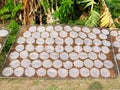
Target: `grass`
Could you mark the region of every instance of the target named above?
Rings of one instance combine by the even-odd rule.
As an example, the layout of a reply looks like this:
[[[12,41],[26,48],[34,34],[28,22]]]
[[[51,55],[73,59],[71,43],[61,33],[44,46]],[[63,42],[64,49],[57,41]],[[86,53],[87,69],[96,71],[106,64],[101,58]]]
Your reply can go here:
[[[120,76],[116,77],[118,78],[104,79],[64,79],[58,80],[52,79],[48,79],[32,78],[26,78],[10,79],[0,79],[0,90],[120,90]]]

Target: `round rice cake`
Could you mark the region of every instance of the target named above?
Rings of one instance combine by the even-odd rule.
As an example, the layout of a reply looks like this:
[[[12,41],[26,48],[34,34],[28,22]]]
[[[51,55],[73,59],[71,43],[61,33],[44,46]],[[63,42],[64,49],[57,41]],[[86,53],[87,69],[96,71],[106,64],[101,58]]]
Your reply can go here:
[[[94,39],[93,41],[94,45],[99,46],[102,44],[102,41],[98,39]]]
[[[64,42],[62,38],[59,37],[55,39],[55,43],[58,44],[63,44]]]
[[[93,49],[89,46],[84,46],[83,49],[85,52],[91,52],[92,50]]]
[[[77,68],[79,68],[83,67],[83,62],[80,60],[75,60],[74,62],[74,66]]]
[[[83,32],[79,32],[79,37],[82,39],[84,39],[88,36]]]
[[[75,40],[75,44],[78,45],[83,45],[83,40],[80,38],[76,38]]]
[[[64,68],[67,69],[71,69],[73,67],[73,63],[71,61],[67,61],[63,63]]]
[[[27,44],[25,47],[26,50],[30,52],[33,51],[34,51],[34,45],[30,44]]]
[[[74,31],[71,31],[69,34],[71,38],[77,38],[78,37],[78,33]]]
[[[78,59],[78,54],[74,52],[71,52],[69,55],[69,56],[71,60],[75,60]]]
[[[43,45],[39,45],[35,47],[35,50],[38,52],[42,52],[44,50],[44,46]]]
[[[79,55],[80,59],[84,60],[84,59],[88,58],[88,54],[84,52],[81,52]]]
[[[44,60],[49,58],[49,54],[46,52],[41,52],[40,54],[40,58]]]
[[[109,35],[109,30],[105,29],[102,29],[102,33],[106,35]]]
[[[14,60],[18,58],[19,57],[19,53],[15,51],[13,52],[11,52],[9,56],[10,60]]]
[[[0,29],[0,37],[6,37],[7,36],[9,32],[6,30],[2,29],[1,31]]]
[[[42,77],[45,76],[46,76],[47,70],[43,68],[39,68],[36,72],[38,76]]]
[[[25,31],[23,34],[24,37],[26,38],[31,37],[31,32],[29,31]]]
[[[120,36],[118,36],[117,35],[116,40],[120,42]]]
[[[61,35],[59,36],[63,38],[67,37],[68,33],[65,31],[60,31],[59,35]]]
[[[80,46],[75,46],[74,49],[74,51],[78,53],[82,52],[82,47]]]
[[[107,36],[106,35],[101,33],[100,35],[99,33],[99,38],[105,40],[103,39],[107,39]]]
[[[16,67],[18,68],[14,69],[14,75],[18,77],[19,77],[23,76],[24,72],[24,68],[20,67]]]
[[[29,51],[25,50],[21,52],[20,53],[20,58],[27,58],[28,56],[28,52]]]
[[[34,62],[33,60],[31,64],[33,68],[38,68],[42,66],[42,62],[39,60],[34,60]]]
[[[55,78],[57,75],[57,70],[53,68],[49,68],[47,71],[47,75],[51,78]]]
[[[114,36],[118,36],[118,32],[116,31],[111,31],[111,35]]]
[[[45,30],[45,27],[43,26],[38,26],[37,31],[42,32],[46,31]]]
[[[64,30],[68,32],[72,31],[72,27],[68,25],[65,25],[64,28]]]
[[[101,49],[103,53],[107,54],[111,51],[110,50],[108,47],[104,46],[102,46]]]
[[[90,29],[88,27],[84,27],[83,26],[82,31],[86,33],[90,33]]]
[[[92,40],[88,38],[85,38],[84,40],[84,44],[87,45],[92,45]]]
[[[104,67],[110,69],[114,67],[112,66],[114,66],[112,61],[106,60],[104,62]]]
[[[56,52],[60,53],[64,51],[64,47],[60,45],[56,45],[55,50]]]
[[[97,53],[101,52],[101,48],[97,46],[93,46],[92,49],[93,51]]]
[[[68,53],[64,52],[60,53],[60,59],[64,61],[69,59],[69,57]]]
[[[117,60],[120,60],[120,54],[119,52],[116,56]]]
[[[35,74],[35,69],[32,67],[27,67],[25,70],[25,76],[30,77],[34,76]]]
[[[95,68],[92,68],[90,71],[90,73],[91,77],[98,78],[100,75],[99,69]]]
[[[40,37],[40,32],[33,32],[32,35],[32,37],[37,39],[38,38]]]
[[[28,59],[23,59],[21,62],[21,66],[27,68],[25,67],[29,67],[31,65],[31,61]]]
[[[58,36],[58,32],[54,31],[50,32],[50,37],[53,38],[57,38]]]
[[[49,68],[53,66],[51,65],[53,65],[51,60],[45,60],[42,62],[42,66],[46,68]]]
[[[44,39],[42,38],[37,38],[36,42],[39,46],[39,44],[44,44]]]
[[[110,77],[110,71],[106,68],[102,68],[100,71],[102,77],[106,77],[104,78]]]
[[[79,69],[75,68],[73,68],[69,70],[69,76],[73,78],[77,78],[79,75]]]
[[[26,43],[31,44],[35,43],[35,39],[33,37],[29,37],[26,39]]]
[[[45,50],[47,53],[51,53],[54,52],[54,47],[51,45],[47,45],[46,47],[45,45]]]
[[[40,77],[46,76],[46,71],[47,73],[46,69],[42,68],[39,68],[36,72],[38,76],[42,76]]]
[[[59,54],[56,52],[52,52],[54,53],[50,53],[50,57],[53,61],[54,60],[59,58]]]
[[[92,68],[93,66],[93,61],[88,59],[84,60],[84,66],[87,68]]]
[[[99,53],[98,55],[99,59],[104,60],[106,60],[107,56],[103,53]]]
[[[25,43],[26,39],[23,37],[19,37],[17,40],[18,45],[19,44],[21,44]]]
[[[61,68],[62,66],[62,61],[60,60],[54,60],[53,63],[53,67],[57,69]]]
[[[97,58],[97,54],[93,52],[90,52],[88,55],[88,57],[92,60],[98,59]]]
[[[5,67],[2,72],[2,75],[6,77],[8,77],[12,75],[13,73],[13,68],[9,67]]]
[[[69,37],[68,37],[66,38],[65,39],[65,44],[69,45],[73,44],[73,39]]]
[[[70,45],[66,45],[65,47],[65,51],[68,52],[72,52],[73,51],[73,47]]]
[[[64,28],[60,25],[56,25],[55,27],[55,31],[62,31],[63,29]]]
[[[100,32],[100,29],[96,28],[93,28],[92,31],[94,34],[100,34],[101,30]]]
[[[20,44],[22,45],[17,45],[15,48],[16,51],[19,52],[23,51],[24,49],[24,45]]]
[[[111,42],[106,40],[101,41],[103,42],[103,45],[108,47],[111,46]]]
[[[45,31],[41,33],[41,37],[44,38],[48,38],[49,37],[49,33]]]
[[[92,33],[88,33],[88,37],[91,39],[96,39],[97,35],[96,37],[96,34]]]
[[[94,62],[94,66],[97,68],[102,68],[103,66],[103,62],[100,60],[95,60]]]
[[[119,48],[120,48],[120,42],[118,41],[114,41],[113,44],[114,47]]]
[[[37,26],[30,26],[28,30],[28,31],[33,32],[35,32],[37,28],[35,27]]]
[[[68,70],[64,69],[65,68],[61,68],[59,69],[58,70],[58,75],[62,78],[64,78],[68,76]]]
[[[82,29],[78,26],[73,26],[73,31],[78,32],[82,31],[80,30]]]
[[[20,61],[18,60],[14,60],[10,62],[9,65],[10,67],[15,68],[19,67],[20,65]]]
[[[120,31],[118,31],[118,35],[120,35]]]
[[[46,31],[50,32],[54,30],[52,29],[54,29],[52,25],[50,25],[46,27]]]
[[[52,38],[46,38],[45,43],[48,44],[54,44],[54,39]]]
[[[118,48],[118,53],[120,53],[120,48]]]
[[[83,68],[80,69],[80,75],[83,77],[87,77],[91,74],[90,73],[89,69],[83,67]]]

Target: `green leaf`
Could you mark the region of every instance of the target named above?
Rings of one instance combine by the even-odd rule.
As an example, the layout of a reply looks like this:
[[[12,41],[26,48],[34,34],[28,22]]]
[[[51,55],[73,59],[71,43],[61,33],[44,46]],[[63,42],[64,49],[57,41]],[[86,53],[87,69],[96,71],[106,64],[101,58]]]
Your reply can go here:
[[[87,3],[87,5],[83,8],[86,8],[92,5],[92,2],[91,2]]]
[[[11,17],[11,15],[9,14],[3,14],[5,15],[1,16],[1,19],[7,19]]]
[[[12,17],[15,17],[16,13],[22,8],[22,3],[19,4],[13,9],[11,15],[12,13]]]
[[[0,15],[1,15],[9,11],[7,7],[3,7],[0,11]]]
[[[93,9],[90,13],[90,15],[88,19],[85,24],[87,26],[93,27],[98,26],[99,22],[100,14],[94,10]]]

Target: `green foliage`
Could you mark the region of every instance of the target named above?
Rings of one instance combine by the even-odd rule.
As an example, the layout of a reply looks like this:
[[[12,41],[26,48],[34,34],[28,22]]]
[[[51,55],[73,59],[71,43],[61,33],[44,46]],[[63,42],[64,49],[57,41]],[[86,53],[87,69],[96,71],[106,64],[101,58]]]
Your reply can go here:
[[[9,50],[14,41],[16,37],[16,35],[19,29],[19,26],[17,22],[13,20],[10,22],[11,23],[7,25],[7,27],[10,31],[10,34],[6,43],[3,49],[3,52],[7,53]]]
[[[40,0],[40,2],[45,12],[49,11],[48,10],[48,8],[50,8],[48,0]]]
[[[64,21],[64,23],[68,22],[68,19],[69,21],[72,16],[73,12],[73,9],[74,5],[73,7],[74,4],[72,0],[62,0],[60,4],[60,8],[59,6],[58,11],[56,11],[55,16],[56,19],[57,17],[61,20],[59,21],[63,23]]]
[[[90,13],[90,17],[88,19],[85,24],[87,26],[93,27],[96,26],[97,27],[99,23],[100,14],[94,10],[93,9]]]
[[[96,4],[95,0],[85,0],[80,3],[85,3],[86,4],[84,8],[86,8],[90,7],[91,8],[89,17],[88,18],[85,24],[87,26],[91,27],[95,27],[96,26],[97,27],[99,23],[100,15],[97,11],[99,11],[98,8],[95,7],[97,3]]]
[[[69,19],[68,24],[75,25],[80,25],[84,26],[86,21],[85,19],[80,19],[73,21],[74,20],[70,20]]]
[[[114,19],[115,18],[116,18],[120,16],[120,0],[105,0],[108,8],[109,8],[110,11]]]
[[[0,19],[1,19],[5,20],[10,18],[11,19],[15,18],[17,12],[22,8],[22,4],[20,3],[16,6],[14,6],[14,1],[12,0],[7,0],[7,2],[5,6],[0,10]]]
[[[83,8],[86,8],[90,6],[91,6],[92,9],[93,7],[93,5],[97,3],[93,0],[84,0],[80,3],[86,3],[85,7]]]

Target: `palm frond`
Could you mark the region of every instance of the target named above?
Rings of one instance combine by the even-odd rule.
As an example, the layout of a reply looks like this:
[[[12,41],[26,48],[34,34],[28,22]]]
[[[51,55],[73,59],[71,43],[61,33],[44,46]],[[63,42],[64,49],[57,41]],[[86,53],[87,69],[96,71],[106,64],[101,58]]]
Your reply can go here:
[[[87,26],[91,27],[98,26],[99,22],[100,14],[94,10],[93,9],[90,13],[90,15],[88,19],[85,24]]]

